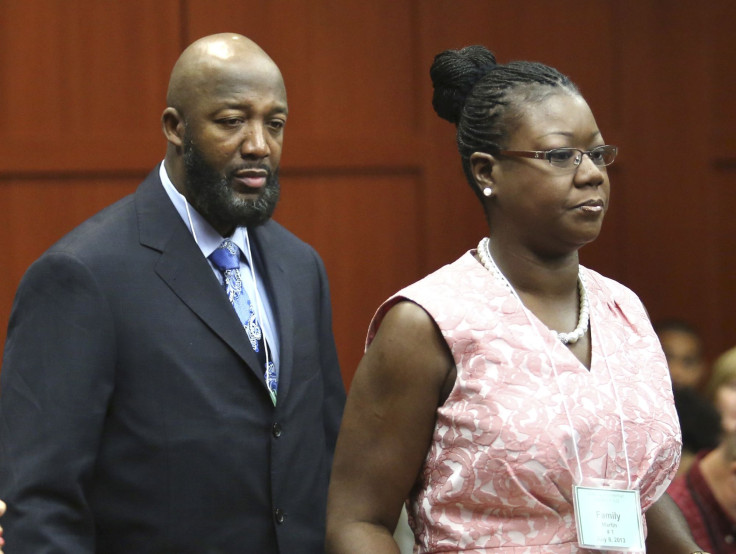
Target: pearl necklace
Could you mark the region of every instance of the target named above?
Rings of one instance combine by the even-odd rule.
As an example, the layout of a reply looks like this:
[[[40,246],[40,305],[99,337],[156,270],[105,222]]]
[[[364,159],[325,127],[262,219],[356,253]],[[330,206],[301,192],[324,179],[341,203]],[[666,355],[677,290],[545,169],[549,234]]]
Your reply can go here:
[[[589,326],[589,302],[582,272],[579,271],[578,280],[578,284],[580,296],[579,317],[577,326],[572,332],[564,333],[553,331],[561,342],[566,345],[575,343],[586,334]],[[480,242],[477,249],[479,259],[484,267],[498,278],[505,283],[508,288],[518,297],[518,295],[508,280],[503,274],[495,263],[490,252],[490,241],[488,237],[484,237]]]

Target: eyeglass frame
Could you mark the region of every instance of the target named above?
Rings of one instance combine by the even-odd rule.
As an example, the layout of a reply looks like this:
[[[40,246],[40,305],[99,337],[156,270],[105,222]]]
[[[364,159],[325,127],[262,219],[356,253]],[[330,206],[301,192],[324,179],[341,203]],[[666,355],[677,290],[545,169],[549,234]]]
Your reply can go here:
[[[501,150],[497,153],[504,156],[530,158],[531,159],[545,159],[554,167],[564,169],[575,168],[579,167],[582,162],[584,154],[588,156],[597,167],[605,167],[611,165],[615,159],[618,153],[618,147],[611,145],[601,145],[587,151],[578,148],[568,147],[564,147],[541,151],[513,150]],[[574,158],[571,166],[564,166],[554,165],[550,157],[550,153],[559,151],[575,151],[579,154]],[[613,158],[610,163],[596,164],[591,155],[592,153],[602,148],[613,148]]]

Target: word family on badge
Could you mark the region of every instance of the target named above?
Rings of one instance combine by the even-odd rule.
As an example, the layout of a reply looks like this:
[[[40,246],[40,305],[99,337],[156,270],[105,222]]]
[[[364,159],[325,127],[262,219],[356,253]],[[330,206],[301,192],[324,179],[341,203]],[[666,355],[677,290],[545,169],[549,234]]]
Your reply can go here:
[[[573,499],[579,546],[595,550],[609,550],[633,552],[645,552],[639,491],[625,488],[616,488],[580,486],[575,485],[573,489]]]

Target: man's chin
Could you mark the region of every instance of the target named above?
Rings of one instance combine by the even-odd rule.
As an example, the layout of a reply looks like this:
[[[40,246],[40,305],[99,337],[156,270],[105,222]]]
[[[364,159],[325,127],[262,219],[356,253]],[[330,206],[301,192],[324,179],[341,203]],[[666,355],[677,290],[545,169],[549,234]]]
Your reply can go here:
[[[237,226],[249,227],[254,226],[261,225],[270,219],[276,206],[268,206],[265,202],[261,201],[256,205],[252,202],[247,202],[239,203],[232,207],[229,213],[229,219]]]

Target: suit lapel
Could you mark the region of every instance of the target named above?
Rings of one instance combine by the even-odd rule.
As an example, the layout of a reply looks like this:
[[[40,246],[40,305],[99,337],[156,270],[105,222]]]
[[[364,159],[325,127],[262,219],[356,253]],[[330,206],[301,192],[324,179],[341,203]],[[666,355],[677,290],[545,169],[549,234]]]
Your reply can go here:
[[[263,275],[271,304],[276,316],[277,329],[280,345],[279,356],[280,360],[278,392],[277,403],[286,397],[290,384],[293,371],[293,342],[294,332],[293,309],[293,293],[286,269],[279,255],[280,248],[269,229],[274,223],[268,222],[263,225],[249,230],[257,251],[258,261],[263,269]]]
[[[155,270],[177,296],[185,304],[246,363],[250,371],[254,372],[262,384],[266,395],[268,392],[260,363],[248,340],[236,313],[232,308],[223,289],[164,190],[159,178],[157,167],[141,185],[136,193],[136,208],[138,216],[141,244],[160,251],[161,255]]]

